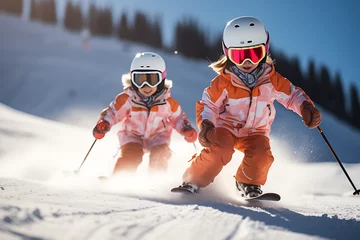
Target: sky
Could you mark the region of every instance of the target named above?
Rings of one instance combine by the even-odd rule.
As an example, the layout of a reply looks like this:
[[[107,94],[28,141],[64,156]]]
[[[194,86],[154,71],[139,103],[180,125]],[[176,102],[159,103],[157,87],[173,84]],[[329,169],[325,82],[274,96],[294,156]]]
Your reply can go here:
[[[271,36],[271,46],[284,51],[289,57],[298,56],[304,70],[306,69],[310,59],[315,59],[317,68],[323,64],[329,67],[333,77],[336,72],[340,72],[345,84],[345,89],[349,89],[349,84],[354,83],[360,90],[360,79],[355,71],[356,61],[360,52],[356,46],[360,41],[360,36],[357,29],[360,22],[360,16],[358,12],[360,8],[360,2],[356,0],[346,0],[342,1],[334,0],[296,0],[292,1],[274,0],[270,1],[264,0],[253,1],[235,0],[220,1],[216,0],[151,0],[72,0],[76,2],[81,1],[86,11],[89,2],[95,2],[100,6],[109,6],[113,8],[114,17],[116,20],[123,11],[131,15],[137,10],[141,10],[154,16],[160,16],[162,20],[165,42],[170,43],[173,36],[175,23],[185,17],[192,17],[198,20],[199,24],[209,31],[211,37],[221,34],[227,22],[232,19],[241,16],[253,16],[259,18],[265,25]],[[60,7],[65,5],[65,0],[57,0]],[[63,16],[63,11],[58,14]]]
[[[171,149],[173,153],[167,174],[147,175],[148,153],[134,176],[125,175],[117,176],[106,181],[98,181],[97,176],[110,174],[119,155],[116,126],[93,146],[78,176],[70,173],[77,170],[93,142],[92,129],[101,111],[122,89],[120,76],[128,71],[131,61],[137,52],[153,48],[114,39],[96,38],[91,40],[89,49],[83,50],[80,35],[53,26],[36,22],[27,22],[0,13],[0,240],[25,239],[59,239],[63,240],[84,239],[124,239],[128,240],[167,239],[177,240],[190,239],[202,240],[213,239],[294,239],[298,240],[331,239],[352,239],[360,234],[360,219],[359,196],[353,196],[353,189],[317,131],[307,129],[298,115],[276,104],[277,113],[271,136],[271,147],[275,159],[268,176],[267,182],[262,189],[267,192],[278,192],[281,196],[281,201],[252,203],[240,199],[236,192],[233,177],[244,154],[237,151],[230,162],[209,186],[200,190],[199,194],[187,196],[170,193],[170,188],[180,185],[182,174],[189,165],[188,159],[194,154],[201,151],[200,143],[189,144],[176,131],[172,136]],[[194,104],[215,73],[209,69],[203,61],[196,61],[158,50],[166,61],[168,68],[168,76],[173,80],[172,97],[177,99],[193,123],[195,118]],[[321,126],[358,189],[360,185],[360,162],[356,157],[360,155],[360,132],[341,122],[324,110]],[[191,76],[181,69],[189,69]]]

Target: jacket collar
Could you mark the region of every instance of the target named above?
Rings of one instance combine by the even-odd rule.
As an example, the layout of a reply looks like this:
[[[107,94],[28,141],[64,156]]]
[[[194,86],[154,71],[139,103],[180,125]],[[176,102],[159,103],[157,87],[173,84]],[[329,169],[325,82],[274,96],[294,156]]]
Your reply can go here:
[[[250,90],[250,89],[241,79],[232,72],[226,69],[225,70],[225,71],[219,74],[223,77],[232,83],[233,86],[243,88],[243,89]],[[275,73],[275,69],[274,64],[269,64],[265,63],[264,70],[261,76],[258,78],[256,83],[254,87],[252,88],[254,88],[260,85],[269,80],[269,79]]]
[[[143,106],[147,107],[143,100],[142,99],[137,92],[131,87],[129,87],[124,90],[124,91],[130,98],[132,102],[137,104]],[[165,88],[164,91],[155,98],[152,104],[152,106],[161,105],[165,103],[166,103],[166,99],[170,97],[171,95],[170,89]]]

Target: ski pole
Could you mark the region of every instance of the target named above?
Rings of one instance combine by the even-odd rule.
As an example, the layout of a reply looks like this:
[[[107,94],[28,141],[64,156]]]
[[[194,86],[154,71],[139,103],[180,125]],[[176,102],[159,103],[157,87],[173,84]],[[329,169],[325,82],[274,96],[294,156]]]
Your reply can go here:
[[[356,188],[350,177],[342,164],[340,160],[336,154],[334,150],[327,139],[322,129],[318,126],[317,128],[319,132],[323,138],[330,150],[339,164],[349,181],[353,188],[354,188],[355,192],[354,191],[353,195],[360,195],[360,189],[356,189]]]
[[[97,140],[96,138],[93,143],[87,153],[84,159],[78,169],[75,173],[79,173],[79,172],[81,168],[88,156],[90,152],[95,144]]]

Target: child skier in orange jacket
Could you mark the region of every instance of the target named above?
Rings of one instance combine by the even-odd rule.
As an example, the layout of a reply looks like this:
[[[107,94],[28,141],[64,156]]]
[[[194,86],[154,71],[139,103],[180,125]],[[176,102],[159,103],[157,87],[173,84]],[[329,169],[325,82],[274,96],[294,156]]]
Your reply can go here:
[[[93,131],[94,137],[101,140],[113,125],[122,122],[118,134],[121,150],[121,155],[117,161],[113,173],[117,173],[121,171],[127,171],[134,172],[142,161],[142,158],[145,152],[150,152],[149,161],[149,167],[150,171],[165,171],[168,165],[168,161],[171,156],[171,151],[169,147],[172,131],[174,129],[184,136],[186,141],[191,142],[195,142],[197,138],[197,132],[191,125],[185,113],[177,101],[170,96],[170,89],[173,82],[166,79],[166,67],[165,62],[161,56],[155,53],[150,52],[146,52],[136,55],[131,64],[130,74],[123,75],[123,81],[124,89],[107,108],[103,110]]]
[[[265,184],[270,167],[274,160],[270,146],[269,134],[271,125],[275,117],[275,109],[273,103],[275,99],[286,107],[301,116],[305,125],[311,128],[317,127],[321,121],[321,114],[309,97],[299,88],[295,86],[288,80],[275,71],[274,65],[269,55],[269,35],[264,26],[258,19],[251,17],[239,17],[228,22],[223,33],[223,49],[225,56],[210,65],[218,75],[211,82],[210,86],[205,89],[201,100],[196,104],[197,124],[200,130],[199,141],[204,148],[183,175],[183,187],[195,192],[211,183],[224,167],[231,159],[235,149],[244,153],[244,157],[235,175],[237,188],[243,197],[255,197],[262,194],[261,185]]]

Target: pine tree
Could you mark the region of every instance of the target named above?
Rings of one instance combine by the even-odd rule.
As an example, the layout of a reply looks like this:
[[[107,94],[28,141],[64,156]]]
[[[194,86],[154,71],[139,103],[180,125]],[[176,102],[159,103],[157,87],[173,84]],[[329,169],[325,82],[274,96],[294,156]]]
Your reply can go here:
[[[211,43],[210,44],[209,55],[208,57],[210,62],[216,61],[223,55],[222,44],[222,34],[218,34],[216,38],[215,36],[215,41]]]
[[[332,95],[333,90],[331,89],[333,88],[332,83],[330,79],[330,75],[327,67],[326,66],[322,66],[320,70],[320,86],[321,91],[317,92],[320,97],[318,101],[323,107],[329,110],[331,110],[331,105],[334,104],[335,99],[334,98]]]
[[[298,58],[293,58],[290,62],[290,67],[291,75],[287,76],[286,77],[290,79],[293,84],[299,87],[304,88],[304,80],[300,65],[299,60]]]
[[[132,33],[132,40],[136,42],[142,43],[146,43],[150,45],[151,41],[151,26],[147,23],[149,23],[149,21],[144,13],[140,12],[138,12],[135,14],[134,23],[134,27]]]
[[[42,14],[42,21],[47,23],[51,23],[53,24],[57,22],[56,9],[54,0],[47,0],[41,2],[42,8],[41,6]]]
[[[68,1],[66,5],[64,21],[64,25],[66,29],[71,29],[69,30],[73,29],[73,17],[74,19],[73,14],[74,10],[73,9],[73,5],[71,1]]]
[[[292,69],[291,69],[292,67],[290,63],[291,63],[287,56],[282,52],[278,50],[273,47],[272,49],[272,53],[271,55],[274,60],[275,60],[276,64],[276,70],[283,76],[293,81]]]
[[[159,18],[157,18],[154,22],[152,28],[150,37],[151,35],[152,37],[152,41],[150,45],[156,48],[162,49],[161,48],[163,47],[162,34],[161,26]]]
[[[82,29],[83,25],[83,20],[81,11],[79,6],[75,6],[70,2],[72,1],[68,1],[66,6],[64,24],[65,28],[72,31],[79,31]]]
[[[30,13],[30,19],[35,20],[40,18],[39,14],[40,8],[39,10],[39,5],[36,0],[31,0]]]
[[[128,19],[126,13],[122,13],[118,26],[117,33],[118,38],[121,39],[129,39],[130,37],[130,31],[128,23]]]
[[[75,5],[73,9],[73,13],[74,17],[73,15],[74,21],[73,30],[77,31],[81,31],[84,26],[84,22],[81,10],[79,5]]]
[[[101,16],[101,23],[100,25],[102,29],[102,34],[107,36],[111,36],[113,33],[113,28],[112,11],[111,13],[110,9],[106,9],[102,11]]]
[[[111,11],[108,9],[104,9],[106,10],[96,10],[96,12],[90,13],[92,18],[91,21],[96,20],[94,21],[96,22],[91,24],[95,24],[96,28],[95,34],[104,36],[108,36],[112,35],[113,32],[112,15]]]
[[[332,95],[333,95],[335,100],[332,105],[331,111],[337,116],[341,119],[346,120],[348,120],[348,116],[347,115],[345,98],[344,94],[344,90],[340,73],[336,73],[335,75],[334,84]]]
[[[92,4],[90,7],[89,18],[88,16],[89,22],[89,26],[90,30],[93,35],[99,35],[98,14],[99,15],[97,8]]]
[[[191,18],[187,18],[176,24],[175,31],[175,41],[174,48],[184,55],[190,57],[198,59],[207,59],[209,51],[209,45],[206,34],[201,28],[197,22],[197,21]]]
[[[319,98],[319,92],[320,90],[318,82],[319,82],[316,70],[315,63],[313,59],[312,59],[309,61],[307,74],[306,81],[306,85],[307,93],[311,98],[313,100],[316,102],[318,102]]]
[[[9,13],[17,15],[21,15],[22,14],[23,6],[23,0],[0,0],[0,10],[2,10]]]
[[[350,120],[351,124],[360,129],[360,106],[358,94],[356,86],[353,84],[351,84],[350,91],[351,105]]]

